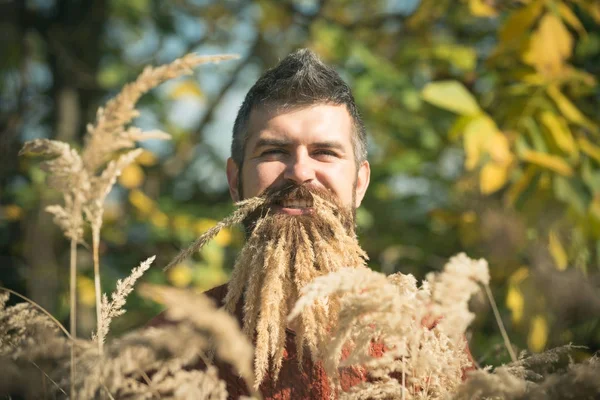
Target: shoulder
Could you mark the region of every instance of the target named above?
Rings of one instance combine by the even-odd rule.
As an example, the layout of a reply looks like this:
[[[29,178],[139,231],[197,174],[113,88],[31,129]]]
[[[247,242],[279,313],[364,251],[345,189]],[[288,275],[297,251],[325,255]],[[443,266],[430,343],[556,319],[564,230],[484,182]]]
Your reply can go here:
[[[223,305],[223,301],[227,293],[228,289],[228,284],[226,283],[219,286],[213,288],[202,293],[214,301],[219,308]]]

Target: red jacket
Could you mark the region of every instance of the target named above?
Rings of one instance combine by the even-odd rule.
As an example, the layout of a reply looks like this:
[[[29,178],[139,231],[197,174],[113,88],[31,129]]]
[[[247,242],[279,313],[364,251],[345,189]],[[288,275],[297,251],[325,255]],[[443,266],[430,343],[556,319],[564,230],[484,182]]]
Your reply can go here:
[[[281,370],[277,381],[273,381],[268,373],[260,387],[260,391],[265,400],[306,400],[329,399],[333,389],[329,384],[328,379],[321,363],[313,363],[309,356],[304,357],[302,371],[298,367],[295,340],[295,334],[290,330],[286,330],[286,345]],[[229,399],[237,399],[242,395],[248,396],[249,392],[244,382],[232,369],[230,365],[215,359],[215,365],[218,369],[220,378],[226,382]],[[347,390],[351,387],[367,380],[366,374],[356,368],[345,368],[340,371],[340,382],[343,390]],[[222,306],[227,290],[227,285],[223,284],[204,293],[218,304]],[[159,326],[172,323],[161,314],[151,321],[148,326]],[[383,355],[383,344],[374,344],[372,351],[375,357]],[[236,310],[236,316],[241,326],[242,320],[241,301]],[[195,368],[204,369],[204,365],[201,361]],[[342,358],[348,357],[348,351],[342,352]],[[466,351],[471,359],[471,355],[467,346]]]

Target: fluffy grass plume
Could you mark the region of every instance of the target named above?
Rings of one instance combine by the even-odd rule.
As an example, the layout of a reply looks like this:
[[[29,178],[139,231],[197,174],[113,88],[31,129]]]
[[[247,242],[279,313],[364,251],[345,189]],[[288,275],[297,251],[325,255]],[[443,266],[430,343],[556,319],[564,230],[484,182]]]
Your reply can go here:
[[[144,132],[137,128],[125,129],[125,126],[140,114],[135,108],[136,103],[144,93],[166,81],[180,76],[192,73],[194,67],[202,64],[218,62],[238,58],[234,55],[201,56],[194,54],[187,54],[169,64],[157,67],[146,67],[135,81],[126,85],[119,94],[109,101],[105,107],[97,109],[96,123],[88,125],[85,147],[82,156],[83,161],[88,171],[95,171],[113,156],[116,151],[133,147],[136,141],[154,138],[163,139],[171,137],[167,134],[159,131]]]
[[[60,332],[53,320],[28,303],[21,303],[7,307],[8,294],[0,294],[0,377],[0,397],[6,396],[42,399],[64,399],[68,398],[95,399],[202,399],[226,400],[228,396],[225,383],[219,379],[217,369],[209,363],[204,371],[194,369],[199,362],[208,359],[203,355],[215,348],[217,358],[233,365],[250,386],[254,379],[252,367],[253,350],[249,341],[239,328],[235,319],[225,311],[217,309],[205,295],[188,293],[175,289],[146,285],[141,292],[153,298],[159,298],[169,306],[168,316],[180,323],[157,328],[147,328],[133,331],[120,338],[108,341],[102,354],[93,340],[71,340]],[[130,276],[119,282],[109,304],[105,295],[103,315],[106,319],[106,331],[112,318],[124,313],[123,305],[135,282],[149,266],[154,258],[150,258],[133,270]],[[74,374],[70,373],[71,364],[70,350],[74,346],[77,350],[77,367]],[[73,392],[70,396],[66,393],[71,385]],[[254,398],[261,398],[257,392]]]
[[[410,275],[395,274],[388,277],[365,268],[345,269],[316,279],[306,287],[288,318],[292,320],[301,313],[304,308],[316,302],[337,299],[340,309],[329,342],[322,343],[324,354],[324,365],[328,375],[339,390],[338,373],[340,367],[356,367],[364,370],[370,380],[341,393],[342,397],[352,399],[385,398],[443,398],[454,391],[461,383],[464,369],[472,366],[465,351],[464,332],[472,317],[467,308],[467,301],[478,289],[478,284],[490,281],[485,261],[474,261],[461,254],[450,260],[442,273],[429,275],[421,287],[417,287],[416,279]],[[442,297],[450,290],[461,290],[460,299],[455,295],[448,299]],[[385,350],[382,355],[374,356],[374,345],[381,345]],[[349,351],[348,357],[342,358],[344,351]],[[443,322],[446,317],[450,324]]]
[[[97,332],[91,339],[104,343],[112,321],[116,317],[123,315],[125,311],[123,308],[126,302],[126,297],[132,292],[136,282],[150,267],[156,256],[152,256],[132,270],[131,274],[127,278],[117,281],[115,292],[111,296],[111,301],[109,302],[107,294],[103,294],[102,298],[101,315],[101,320]]]
[[[254,350],[250,340],[241,332],[238,322],[226,311],[217,307],[207,296],[173,288],[146,284],[141,287],[141,293],[167,305],[166,316],[169,320],[190,324],[200,332],[206,332],[211,340],[211,344],[218,358],[232,365],[239,374],[245,381],[250,389],[254,381],[254,372],[252,367],[254,355]],[[259,395],[255,391],[254,395]]]
[[[143,131],[136,127],[126,127],[139,113],[135,107],[141,96],[164,81],[191,73],[193,67],[210,62],[218,62],[237,57],[232,55],[199,56],[194,54],[189,54],[171,63],[157,67],[146,67],[135,81],[127,85],[102,108],[97,111],[96,124],[88,124],[84,147],[81,155],[65,143],[44,139],[39,139],[26,143],[21,153],[36,153],[55,158],[43,164],[50,174],[48,183],[63,194],[65,206],[53,205],[46,209],[55,215],[55,221],[71,241],[71,334],[76,337],[76,301],[75,297],[76,277],[76,244],[83,242],[83,214],[87,218],[92,230],[92,238],[96,299],[97,329],[101,327],[100,295],[101,291],[99,251],[100,233],[102,222],[104,200],[124,168],[132,162],[142,152],[139,148],[120,155],[121,150],[135,147],[135,142],[150,139],[169,139],[171,135],[158,131]],[[99,351],[102,351],[102,341],[98,341]],[[110,162],[103,170],[99,170],[106,162]]]

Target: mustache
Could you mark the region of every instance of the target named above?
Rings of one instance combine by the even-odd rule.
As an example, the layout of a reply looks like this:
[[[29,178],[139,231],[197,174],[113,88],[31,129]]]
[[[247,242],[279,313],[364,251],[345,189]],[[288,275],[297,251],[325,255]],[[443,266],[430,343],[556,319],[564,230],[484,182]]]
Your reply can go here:
[[[334,204],[338,203],[337,199],[328,189],[313,186],[308,184],[300,184],[293,182],[287,182],[282,185],[274,187],[270,187],[265,190],[262,195],[265,199],[265,206],[281,205],[282,202],[288,200],[299,200],[306,201],[310,204],[313,204],[315,196],[322,198]]]

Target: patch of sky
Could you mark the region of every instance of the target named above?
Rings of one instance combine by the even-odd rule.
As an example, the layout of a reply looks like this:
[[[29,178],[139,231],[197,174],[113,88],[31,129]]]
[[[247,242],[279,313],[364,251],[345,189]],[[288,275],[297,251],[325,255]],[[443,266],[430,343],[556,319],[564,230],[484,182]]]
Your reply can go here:
[[[160,44],[160,35],[155,26],[149,19],[142,21],[141,30],[136,33],[132,32],[128,35],[127,45],[124,46],[123,53],[126,60],[130,62],[139,62],[142,60],[150,59],[157,50]]]
[[[2,74],[2,86],[1,84],[2,91],[0,91],[0,110],[4,111],[8,111],[13,109],[17,107],[18,99],[18,95],[20,91],[22,83],[21,77],[17,69],[11,69],[6,72]]]
[[[157,62],[161,64],[170,62],[179,57],[183,56],[187,50],[187,46],[184,40],[176,35],[168,35],[163,38],[162,44],[159,50],[156,55]]]
[[[314,15],[318,12],[320,8],[319,4],[320,2],[316,0],[297,0],[293,2],[296,8],[301,12],[306,15]]]
[[[174,183],[173,190],[173,196],[179,201],[187,201],[194,195],[196,187],[200,187],[202,192],[215,193],[220,193],[228,188],[224,164],[216,161],[212,149],[204,144],[196,146],[193,159],[186,169],[184,173],[179,175]]]
[[[417,177],[406,174],[398,174],[388,179],[388,186],[394,195],[399,198],[403,198],[415,196],[424,196],[428,195],[431,189],[431,183],[429,179],[422,177]]]
[[[47,90],[51,88],[53,83],[53,76],[51,72],[46,63],[43,63],[35,61],[29,61],[26,66],[26,72],[28,76],[29,84],[33,86],[36,90],[41,91]]]
[[[173,16],[175,23],[175,28],[178,34],[184,39],[191,42],[196,41],[202,38],[206,33],[206,24],[197,16],[190,15],[176,9],[173,9]]]
[[[215,109],[214,118],[206,127],[203,133],[203,137],[205,142],[214,149],[215,153],[221,160],[223,164],[230,155],[231,137],[235,118],[247,92],[258,78],[261,72],[260,68],[253,63],[244,68],[237,83],[226,93],[219,106]]]
[[[422,0],[387,0],[384,5],[385,12],[392,14],[403,14],[407,15],[413,13],[417,8]]]
[[[164,128],[161,124],[156,114],[150,109],[146,107],[137,107],[141,114],[133,121],[133,125],[145,130],[155,130],[157,129],[164,130]],[[139,146],[149,150],[161,159],[173,153],[173,143],[169,140],[160,140],[152,139],[139,142]]]
[[[188,0],[189,3],[196,6],[205,6],[209,5],[214,2],[211,0]]]
[[[183,97],[176,99],[169,103],[168,120],[186,131],[192,131],[198,124],[202,116],[203,111],[206,107],[205,101],[202,97],[192,96],[183,96]]]
[[[455,148],[447,148],[443,150],[438,159],[437,166],[437,173],[444,179],[452,181],[456,179],[461,175],[463,167],[464,157],[464,153],[461,149]]]
[[[377,163],[381,162],[385,154],[383,148],[376,141],[368,131],[367,127],[367,147],[368,159],[373,163]]]
[[[50,128],[46,125],[45,125],[27,123],[22,126],[22,132],[19,138],[23,143],[27,141],[38,139],[45,139],[50,138],[52,132]]]

